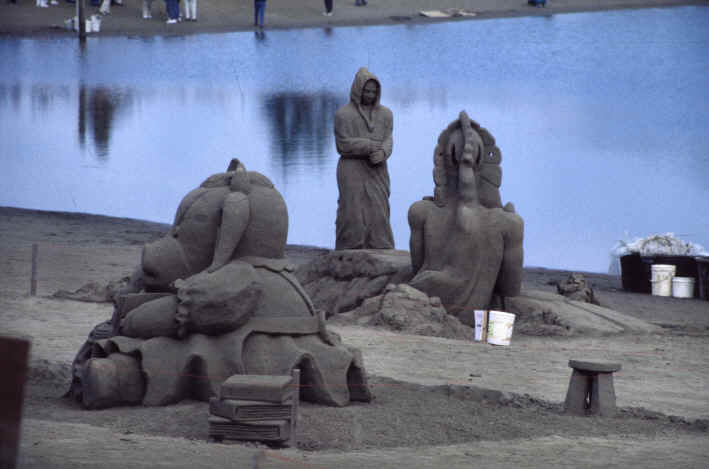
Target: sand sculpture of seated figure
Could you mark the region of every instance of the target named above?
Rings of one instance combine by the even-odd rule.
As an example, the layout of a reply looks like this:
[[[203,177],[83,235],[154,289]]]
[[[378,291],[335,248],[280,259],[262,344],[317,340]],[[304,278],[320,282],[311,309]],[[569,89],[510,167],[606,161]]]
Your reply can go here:
[[[514,211],[512,203],[502,207],[499,191],[501,180],[501,154],[489,132],[467,117],[466,112],[461,112],[459,118],[441,133],[434,154],[434,168],[435,196],[415,203],[410,207],[408,217],[411,230],[410,247],[414,276],[409,284],[431,296],[439,297],[448,313],[455,315],[464,323],[474,325],[474,310],[488,308],[494,293],[502,296],[518,296],[521,284],[523,253],[523,221]]]
[[[165,237],[144,247],[140,266],[134,275],[130,291],[119,296],[109,336],[92,341],[89,352],[75,361],[72,393],[88,408],[99,408],[122,404],[166,405],[188,397],[205,400],[216,393],[220,384],[232,374],[289,374],[296,366],[301,368],[302,378],[301,397],[307,400],[333,405],[345,405],[351,400],[371,400],[359,351],[347,348],[325,329],[323,316],[318,314],[284,258],[288,226],[287,208],[282,196],[264,175],[247,171],[238,160],[233,160],[226,172],[214,175],[184,197],[178,209],[173,226]]]

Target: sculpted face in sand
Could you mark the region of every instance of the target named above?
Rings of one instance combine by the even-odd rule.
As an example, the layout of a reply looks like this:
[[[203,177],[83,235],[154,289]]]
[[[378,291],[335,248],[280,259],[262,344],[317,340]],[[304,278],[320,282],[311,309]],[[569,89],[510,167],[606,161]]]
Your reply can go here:
[[[301,395],[304,399],[334,405],[345,405],[351,400],[370,400],[359,352],[345,347],[325,329],[324,317],[314,310],[312,302],[293,274],[293,268],[283,259],[287,234],[288,218],[285,202],[269,180],[259,173],[247,171],[238,160],[233,160],[226,172],[211,176],[182,200],[170,232],[164,238],[145,246],[140,267],[134,278],[132,290],[119,296],[111,325],[101,324],[92,332],[89,347],[84,347],[75,360],[72,392],[88,408],[100,408],[125,403],[164,405],[189,397],[205,400],[216,394],[219,385],[233,374],[288,375],[294,367],[301,367],[302,381]]]
[[[448,313],[458,316],[461,321],[470,325],[474,325],[474,309],[488,308],[494,293],[503,296],[518,296],[521,287],[523,252],[523,221],[514,211],[512,204],[501,207],[499,188],[501,182],[500,153],[491,135],[468,117],[465,112],[461,112],[460,117],[441,133],[434,154],[434,170],[435,196],[415,203],[410,207],[408,216],[411,231],[410,246],[414,276],[409,285],[440,298]]]
[[[341,157],[338,163],[337,174],[339,194],[336,224],[336,249],[394,249],[393,236],[389,221],[390,215],[389,203],[390,183],[386,161],[392,153],[392,139],[393,119],[391,111],[380,104],[381,86],[376,77],[364,67],[359,69],[352,84],[349,103],[339,109],[335,116],[335,133],[337,149]]]

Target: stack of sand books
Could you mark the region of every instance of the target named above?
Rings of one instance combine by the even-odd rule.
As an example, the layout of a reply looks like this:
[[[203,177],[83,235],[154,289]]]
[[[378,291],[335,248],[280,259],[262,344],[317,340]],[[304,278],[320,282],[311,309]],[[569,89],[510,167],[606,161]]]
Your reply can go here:
[[[224,439],[247,440],[288,443],[295,446],[295,427],[299,396],[300,373],[297,368],[291,376],[253,375],[235,375],[226,380],[221,386],[219,396],[210,398],[209,437],[217,441]]]

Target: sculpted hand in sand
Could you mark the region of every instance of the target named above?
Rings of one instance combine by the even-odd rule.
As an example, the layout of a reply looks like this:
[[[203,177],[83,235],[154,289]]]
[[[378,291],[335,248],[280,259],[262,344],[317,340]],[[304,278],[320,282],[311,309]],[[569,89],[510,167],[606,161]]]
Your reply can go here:
[[[226,172],[214,175],[184,197],[177,211],[174,224],[166,237],[145,246],[140,267],[134,276],[131,291],[119,295],[111,324],[98,326],[75,361],[72,393],[88,408],[106,407],[123,403],[142,403],[146,405],[165,405],[189,397],[205,400],[216,394],[219,384],[233,374],[288,375],[294,367],[301,367],[304,385],[300,392],[304,399],[334,405],[345,405],[351,400],[371,400],[359,351],[345,347],[325,329],[323,316],[315,311],[309,297],[292,273],[293,268],[283,259],[288,226],[287,208],[280,194],[264,175],[247,171],[238,160],[233,160]]]
[[[494,293],[504,296],[518,296],[521,287],[523,252],[523,222],[509,203],[502,209],[499,191],[501,181],[500,152],[488,131],[469,119],[465,112],[461,112],[459,118],[440,134],[434,154],[434,170],[435,196],[415,203],[410,207],[408,217],[411,230],[410,247],[414,277],[409,284],[431,296],[440,298],[448,313],[458,316],[463,323],[474,325],[474,310],[488,308]]]
[[[337,174],[339,194],[336,224],[336,249],[394,249],[394,244],[392,231],[389,223],[390,211],[389,207],[390,181],[386,161],[392,155],[392,139],[393,119],[391,111],[380,104],[381,86],[377,78],[364,67],[357,72],[351,88],[350,102],[338,110],[335,116],[335,133],[337,149],[341,157],[338,163]]]

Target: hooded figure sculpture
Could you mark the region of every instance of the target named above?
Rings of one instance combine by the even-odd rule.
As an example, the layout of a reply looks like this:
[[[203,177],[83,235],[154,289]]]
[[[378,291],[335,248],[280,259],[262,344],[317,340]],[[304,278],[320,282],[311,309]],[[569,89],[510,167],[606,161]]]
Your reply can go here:
[[[363,67],[357,72],[351,88],[350,102],[336,111],[334,128],[337,150],[341,157],[338,163],[337,174],[339,194],[336,224],[336,249],[394,249],[394,244],[392,231],[389,223],[390,213],[389,205],[390,181],[386,161],[392,153],[392,140],[393,118],[391,111],[380,104],[381,86],[377,77]]]

